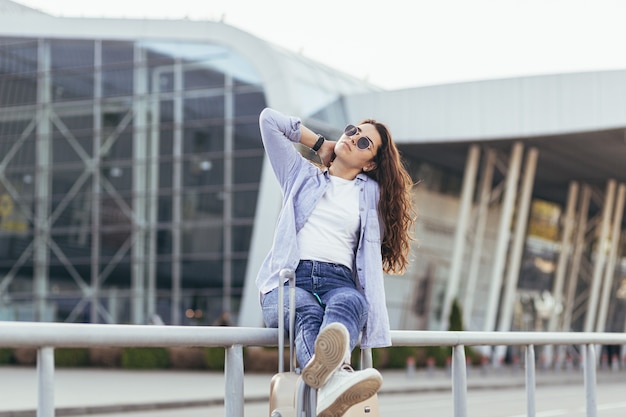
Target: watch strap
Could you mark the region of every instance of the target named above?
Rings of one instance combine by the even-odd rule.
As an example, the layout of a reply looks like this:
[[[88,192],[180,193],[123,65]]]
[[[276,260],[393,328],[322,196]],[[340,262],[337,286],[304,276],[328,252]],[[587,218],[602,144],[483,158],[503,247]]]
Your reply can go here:
[[[315,152],[316,152],[320,149],[322,145],[325,140],[325,138],[323,135],[319,134],[318,135],[318,139],[315,144],[311,149]]]

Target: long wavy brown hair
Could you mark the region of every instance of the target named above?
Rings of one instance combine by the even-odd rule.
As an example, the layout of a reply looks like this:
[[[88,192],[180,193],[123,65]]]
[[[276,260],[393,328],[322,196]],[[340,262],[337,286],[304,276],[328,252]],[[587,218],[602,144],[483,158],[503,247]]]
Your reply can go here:
[[[382,140],[382,144],[379,148],[374,158],[376,168],[364,173],[379,183],[380,193],[378,208],[384,227],[384,235],[381,248],[383,264],[383,270],[387,273],[401,273],[405,271],[409,261],[408,256],[410,249],[410,244],[413,239],[411,234],[416,218],[416,212],[412,205],[411,191],[414,184],[401,159],[400,154],[394,142],[387,126],[373,119],[365,119],[358,124],[371,124],[376,128]]]

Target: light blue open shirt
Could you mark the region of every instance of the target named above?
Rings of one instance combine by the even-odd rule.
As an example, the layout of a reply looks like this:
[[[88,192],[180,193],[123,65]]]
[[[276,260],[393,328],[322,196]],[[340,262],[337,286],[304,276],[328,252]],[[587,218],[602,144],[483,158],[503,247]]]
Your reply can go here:
[[[286,116],[272,109],[266,108],[260,113],[260,126],[262,139],[272,167],[283,191],[283,205],[278,219],[272,246],[259,271],[256,281],[257,286],[261,293],[265,294],[278,286],[280,271],[284,268],[296,269],[300,260],[300,255],[296,235],[302,228],[328,187],[329,177],[328,170],[322,170],[302,157],[292,144],[301,140],[300,126],[302,121],[298,118]],[[361,340],[361,348],[367,348],[391,346],[389,321],[384,290],[381,245],[383,231],[378,215],[377,206],[380,196],[379,187],[376,181],[361,173],[356,178],[360,187],[359,213],[360,217],[360,232],[358,246],[352,271],[359,288],[364,294],[369,304],[368,319]]]

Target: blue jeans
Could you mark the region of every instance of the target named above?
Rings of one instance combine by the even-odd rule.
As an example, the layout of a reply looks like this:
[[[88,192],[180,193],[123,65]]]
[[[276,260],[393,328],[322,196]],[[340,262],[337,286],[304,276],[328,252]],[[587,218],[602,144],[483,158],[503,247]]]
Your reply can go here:
[[[333,322],[340,322],[348,329],[350,337],[350,352],[356,346],[367,319],[368,304],[365,298],[357,289],[351,271],[345,266],[331,263],[303,260],[295,271],[296,277],[295,300],[296,309],[295,320],[295,340],[296,356],[300,367],[304,367],[313,355],[315,341],[321,329]],[[261,303],[264,321],[267,327],[274,328],[278,327],[278,287],[263,296]],[[289,309],[288,288],[285,288],[284,298],[285,314],[285,333],[288,337]]]

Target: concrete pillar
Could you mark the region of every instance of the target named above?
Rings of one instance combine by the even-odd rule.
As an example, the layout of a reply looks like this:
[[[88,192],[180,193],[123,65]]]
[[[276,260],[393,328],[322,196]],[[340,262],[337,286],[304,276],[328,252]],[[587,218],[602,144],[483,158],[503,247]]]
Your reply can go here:
[[[618,188],[613,217],[612,226],[610,234],[610,241],[608,257],[605,270],[601,297],[596,326],[596,332],[602,332],[607,331],[606,327],[606,323],[610,300],[611,291],[613,286],[613,280],[615,273],[615,269],[621,234],[621,227],[623,216],[626,188],[626,184],[621,184]]]
[[[590,332],[595,329],[598,306],[598,302],[604,268],[606,260],[607,246],[609,235],[609,227],[611,219],[615,195],[616,181],[611,179],[607,184],[603,207],[600,232],[596,246],[596,253],[594,261],[594,267],[591,285],[591,289],[588,304],[588,308],[585,317],[584,332]]]
[[[566,272],[572,246],[573,233],[574,229],[576,204],[578,197],[579,186],[577,182],[570,182],[566,207],[562,220],[562,231],[559,254],[555,274],[553,289],[552,293],[555,300],[555,307],[563,306],[564,300],[563,291]],[[548,331],[552,332],[556,331],[563,316],[563,309],[559,314],[555,313],[550,316],[548,324]],[[545,350],[546,358],[546,362],[549,364],[553,362],[554,345],[548,345]],[[564,358],[565,351],[564,346],[558,346],[559,352],[558,357],[559,367]]]
[[[470,263],[464,300],[462,307],[463,309],[464,325],[467,330],[472,330],[472,314],[476,288],[481,261],[483,243],[488,216],[488,212],[496,158],[496,153],[494,149],[489,149],[486,154],[485,162],[483,166],[483,174],[480,181],[479,190],[479,201],[477,211],[477,215],[474,238],[472,243]]]
[[[461,272],[463,268],[464,254],[468,222],[472,208],[472,203],[476,179],[476,175],[480,154],[480,149],[478,145],[471,145],[469,149],[466,162],[457,223],[455,234],[450,273],[445,295],[440,322],[442,330],[447,330],[448,319],[452,306],[454,300],[457,295]]]
[[[563,228],[560,246],[561,249],[558,257],[553,288],[553,296],[557,306],[563,304],[563,290],[569,255],[572,245],[572,234],[574,230],[576,202],[578,197],[579,184],[575,182],[571,182],[569,186],[568,196],[566,208],[563,219]],[[549,318],[548,331],[552,332],[557,330],[558,326],[558,316],[554,314]]]
[[[487,307],[484,330],[487,331],[493,331],[496,327],[496,316],[499,304],[499,300],[505,264],[505,258],[508,250],[510,233],[511,220],[513,216],[513,207],[515,200],[523,150],[523,144],[519,142],[515,142],[511,151],[506,179],[505,191],[500,213],[500,218],[493,262],[493,267],[490,281],[491,285],[487,302]]]
[[[571,262],[571,267],[569,275],[566,297],[564,305],[562,331],[570,331],[576,292],[579,279],[579,273],[583,254],[585,247],[585,237],[587,225],[589,207],[591,196],[591,187],[585,183],[582,188],[582,192],[580,197],[579,208],[576,224],[577,230],[574,245],[574,251]]]
[[[538,156],[538,150],[535,148],[530,148],[527,153],[521,191],[519,198],[516,217],[516,221],[507,269],[507,274],[504,294],[502,300],[501,314],[499,326],[499,331],[509,331],[511,328],[511,323],[520,269],[526,238],[526,232],[530,206]]]

